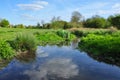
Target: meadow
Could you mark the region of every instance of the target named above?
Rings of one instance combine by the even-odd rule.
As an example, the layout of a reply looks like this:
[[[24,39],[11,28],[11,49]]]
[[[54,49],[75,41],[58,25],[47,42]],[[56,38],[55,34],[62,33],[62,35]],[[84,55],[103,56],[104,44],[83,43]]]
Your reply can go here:
[[[71,34],[69,31],[65,30],[56,30],[48,29],[50,30],[46,29],[28,29],[12,28],[0,28],[0,42],[1,40],[0,45],[0,59],[9,59],[17,55],[19,55],[19,53],[29,53],[29,55],[32,51],[34,53],[38,45],[52,44],[56,44],[66,41],[70,41],[75,38],[76,38],[75,35]]]
[[[28,55],[32,52],[34,53],[35,50],[38,45],[53,44],[57,44],[62,42],[63,43],[66,41],[71,41],[77,37],[80,38],[80,41],[78,46],[80,50],[81,50],[88,53],[92,57],[101,61],[113,63],[118,62],[115,64],[119,65],[120,61],[119,56],[120,58],[120,50],[118,49],[120,46],[120,31],[115,29],[104,29],[86,28],[76,28],[64,30],[62,29],[53,30],[55,29],[33,29],[9,28],[0,28],[0,38],[1,42],[0,44],[2,48],[0,50],[1,54],[0,55],[1,56],[0,58],[3,59],[9,59],[17,55],[21,55],[18,53],[29,53]]]

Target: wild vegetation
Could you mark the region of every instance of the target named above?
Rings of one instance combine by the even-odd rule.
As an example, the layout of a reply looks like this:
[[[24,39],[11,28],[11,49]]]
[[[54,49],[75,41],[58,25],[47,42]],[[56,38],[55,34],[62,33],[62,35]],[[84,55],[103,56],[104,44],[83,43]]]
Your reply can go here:
[[[42,45],[50,43],[51,44],[57,44],[66,41],[70,41],[76,37],[76,36],[81,38],[81,42],[79,44],[80,48],[94,55],[101,56],[101,55],[106,57],[112,60],[117,61],[115,60],[119,61],[118,56],[119,58],[120,56],[119,54],[120,52],[118,48],[120,44],[119,45],[120,37],[120,32],[116,29],[120,29],[120,16],[119,14],[111,16],[110,16],[106,19],[100,16],[96,15],[91,17],[92,18],[84,19],[84,16],[79,13],[78,11],[74,11],[72,14],[71,19],[68,23],[68,21],[61,20],[60,17],[53,17],[49,23],[46,23],[43,21],[42,20],[40,24],[38,21],[37,25],[29,25],[27,26],[23,24],[11,25],[8,20],[4,19],[0,20],[0,40],[1,38],[0,45],[0,59],[7,59],[12,57],[15,55],[14,52],[23,52],[27,51],[30,52],[35,51],[37,45]],[[115,56],[116,56],[118,57],[114,57]]]
[[[101,61],[107,62],[109,63],[116,64],[120,66],[120,58],[119,60],[120,56],[120,50],[118,49],[120,46],[120,32],[113,32],[115,33],[107,34],[102,35],[104,34],[89,34],[86,36],[81,38],[81,42],[79,44],[80,49],[87,52],[88,54]]]
[[[0,60],[5,59],[9,59],[13,57],[14,55],[14,51],[9,44],[5,41],[0,39]]]
[[[72,14],[71,19],[68,23],[68,21],[61,20],[60,17],[53,17],[49,23],[44,23],[46,22],[42,20],[41,23],[39,22],[35,25],[29,25],[27,26],[23,24],[11,25],[8,20],[4,19],[0,20],[0,27],[4,27],[17,28],[25,28],[40,29],[63,29],[78,28],[82,28],[80,27],[89,28],[107,28],[114,27],[120,29],[120,25],[119,22],[120,24],[119,18],[120,20],[120,14],[118,14],[112,15],[107,18],[102,17],[98,15],[95,15],[90,18],[85,19],[84,16],[77,11],[74,11]]]
[[[1,41],[0,45],[1,43],[0,50],[0,58],[3,59],[7,59],[13,57],[14,54],[14,56],[16,55],[20,55],[16,53],[22,53],[24,56],[24,53],[28,53],[28,55],[32,54],[33,51],[34,53],[37,47],[37,45],[42,45],[50,43],[51,44],[55,44],[63,42],[67,40],[69,40],[69,41],[73,39],[74,38],[76,37],[68,31],[64,30],[46,30],[30,29],[17,29],[13,28],[15,29],[11,28],[2,28],[0,29],[0,33],[1,37],[0,35],[1,40],[0,43]]]
[[[24,33],[20,33],[18,34],[17,34],[16,38],[13,40],[12,41],[8,41],[13,49],[14,49],[18,52],[22,52],[26,51],[30,52],[35,51],[37,44],[35,37],[31,34]]]

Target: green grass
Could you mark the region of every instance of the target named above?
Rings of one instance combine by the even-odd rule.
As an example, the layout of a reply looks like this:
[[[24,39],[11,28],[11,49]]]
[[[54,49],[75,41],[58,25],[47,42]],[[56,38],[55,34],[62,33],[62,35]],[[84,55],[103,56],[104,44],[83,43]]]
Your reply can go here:
[[[33,36],[33,34],[28,33],[30,34],[26,33],[20,33],[18,34],[17,34],[16,38],[14,40],[8,41],[13,48],[14,49],[18,52],[22,52],[27,51],[31,52],[35,50],[37,45],[37,42],[35,36]]]
[[[89,34],[85,37],[83,37],[81,38],[81,42],[79,44],[79,48],[84,51],[88,53],[90,55],[96,59],[100,61],[102,61],[112,64],[110,63],[115,64],[119,66],[120,66],[120,48],[119,50],[120,46],[120,34],[119,32],[115,32],[117,33],[114,33],[110,35],[111,34],[103,35]]]
[[[0,28],[0,39],[11,40],[15,38],[17,33],[25,33],[25,32],[29,34],[29,33],[32,34],[36,32],[40,32],[41,33],[55,31],[51,29],[52,30],[45,29],[39,30],[41,29],[28,29],[14,28]]]
[[[17,53],[22,53],[27,52],[25,51],[31,52],[35,50],[37,45],[52,44],[56,44],[66,41],[66,38],[66,37],[63,37],[58,34],[57,35],[58,30],[46,29],[28,29],[12,28],[0,28],[0,39],[1,39],[5,42],[5,46],[7,47],[5,47],[1,45],[0,50],[1,50],[0,54],[0,58],[2,59],[6,59],[10,57],[12,55],[8,55],[13,53],[9,51],[12,51],[12,47],[16,52]],[[68,41],[69,40],[73,40],[71,39],[76,38],[72,33],[71,35],[68,31],[69,35],[69,37],[67,37]],[[10,45],[10,46],[7,45],[11,44]],[[67,32],[66,30],[65,32]]]

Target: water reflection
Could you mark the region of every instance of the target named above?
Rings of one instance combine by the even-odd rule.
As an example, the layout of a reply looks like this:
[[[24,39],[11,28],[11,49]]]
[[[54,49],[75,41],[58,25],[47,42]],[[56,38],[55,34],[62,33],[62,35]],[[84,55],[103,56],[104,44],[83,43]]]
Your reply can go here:
[[[115,56],[103,55],[98,55],[98,56],[91,54],[87,53],[89,56],[95,60],[100,61],[98,62],[103,62],[111,65],[115,65],[119,67],[120,67],[120,57],[119,56]]]
[[[71,46],[64,46],[60,47],[56,45],[53,45],[39,46],[36,52],[36,54],[20,56],[19,58],[15,59],[14,59],[9,63],[7,67],[4,67],[4,69],[0,70],[0,80],[120,80],[120,68],[115,66],[113,66],[103,63],[101,63],[88,56],[87,53],[82,52],[77,49],[76,49],[77,41],[75,40],[72,44],[71,42]],[[1,67],[1,63],[0,65]],[[23,63],[24,62],[26,63]]]
[[[20,62],[27,63],[34,61],[36,57],[36,54],[34,53],[23,53],[25,54],[21,54],[17,56],[16,55],[16,59],[20,61]]]
[[[36,53],[37,57],[41,58],[42,57],[48,57],[50,55],[44,51],[39,47],[38,47],[36,51]]]
[[[7,60],[9,61],[0,61],[0,70],[4,69],[10,62],[12,60]]]
[[[61,58],[54,58],[56,59],[52,59],[47,62],[41,66],[40,65],[37,69],[33,68],[32,70],[28,70],[23,73],[27,75],[30,77],[30,80],[47,80],[51,78],[55,78],[56,75],[56,78],[66,78],[66,79],[77,76],[79,71],[78,68],[78,66],[77,65],[73,63],[71,59]]]

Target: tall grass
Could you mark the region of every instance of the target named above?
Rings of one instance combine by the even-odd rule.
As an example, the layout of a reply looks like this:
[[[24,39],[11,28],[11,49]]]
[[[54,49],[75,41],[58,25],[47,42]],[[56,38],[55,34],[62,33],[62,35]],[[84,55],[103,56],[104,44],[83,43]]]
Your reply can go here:
[[[26,33],[18,33],[16,37],[13,41],[10,41],[12,47],[18,52],[30,51],[34,51],[36,49],[37,43],[36,39],[35,38],[32,34],[28,33],[30,34]]]

